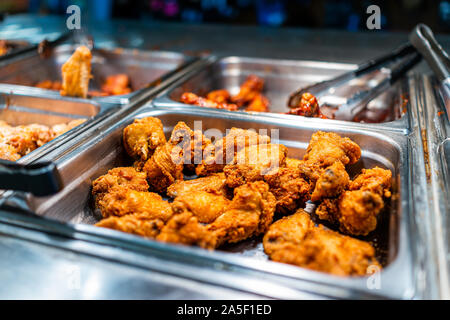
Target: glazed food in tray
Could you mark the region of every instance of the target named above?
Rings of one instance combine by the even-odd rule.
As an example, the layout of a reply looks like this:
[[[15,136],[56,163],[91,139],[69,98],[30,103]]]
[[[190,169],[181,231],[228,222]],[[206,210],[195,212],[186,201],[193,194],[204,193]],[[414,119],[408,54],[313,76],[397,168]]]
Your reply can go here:
[[[170,138],[166,142],[161,121],[156,118],[143,118],[124,128],[123,137],[125,150],[135,160],[133,167],[117,167],[93,181],[93,191],[96,207],[100,209],[103,218],[96,226],[120,230],[165,242],[179,243],[213,249],[265,234],[263,242],[264,250],[270,259],[338,275],[365,275],[369,266],[381,267],[371,243],[354,238],[350,235],[367,235],[376,228],[378,217],[390,196],[391,180],[391,171],[377,167],[364,170],[352,181],[345,167],[357,162],[362,154],[359,146],[351,140],[332,133],[316,132],[312,137],[303,160],[287,157],[288,150],[284,145],[272,143],[269,137],[250,130],[232,128],[224,137],[213,142],[200,131],[193,131],[184,122],[179,122],[172,131]],[[318,226],[312,221],[318,217],[331,222],[340,232]],[[313,200],[319,210],[311,216],[303,210],[307,202]],[[174,200],[170,202],[165,200],[166,195]],[[283,215],[288,217],[272,223]],[[183,179],[187,173],[191,180]]]

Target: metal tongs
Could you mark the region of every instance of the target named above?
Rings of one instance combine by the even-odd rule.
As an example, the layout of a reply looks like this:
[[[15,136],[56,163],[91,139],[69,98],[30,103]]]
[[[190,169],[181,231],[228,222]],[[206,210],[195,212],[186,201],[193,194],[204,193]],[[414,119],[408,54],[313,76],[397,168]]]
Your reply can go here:
[[[370,89],[358,92],[352,96],[342,105],[338,109],[334,114],[336,119],[345,120],[353,120],[356,114],[363,110],[370,101],[388,89],[400,78],[405,74],[421,60],[421,57],[410,43],[406,43],[392,52],[359,65],[357,69],[343,74],[333,79],[321,82],[302,88],[291,95],[287,104],[291,108],[297,107],[300,101],[302,94],[308,92],[320,99],[325,93],[334,92],[336,88],[344,85],[354,79],[360,77],[397,61],[402,58],[405,60],[396,64],[395,67],[390,68],[390,74],[376,86]]]
[[[63,184],[59,172],[53,162],[44,162],[24,165],[9,161],[0,159],[0,189],[5,189],[29,192],[37,196],[46,196],[54,194],[61,190],[63,188]]]
[[[412,44],[421,54],[425,59],[435,74],[439,82],[439,90],[445,103],[447,114],[447,119],[449,119],[450,107],[450,59],[447,53],[436,40],[430,28],[424,24],[418,24],[410,34],[409,39]]]

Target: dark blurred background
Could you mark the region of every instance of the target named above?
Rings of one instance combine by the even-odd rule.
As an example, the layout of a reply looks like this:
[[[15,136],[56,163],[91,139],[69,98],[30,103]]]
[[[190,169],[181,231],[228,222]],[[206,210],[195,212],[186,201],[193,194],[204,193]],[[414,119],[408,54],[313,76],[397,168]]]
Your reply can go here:
[[[367,6],[375,4],[381,8],[381,23],[383,31],[409,31],[419,22],[423,22],[430,26],[435,32],[444,33],[450,32],[450,1],[438,0],[373,0],[351,1],[329,0],[193,0],[144,0],[140,1],[122,0],[80,0],[76,1],[60,0],[0,0],[0,11],[4,16],[19,13],[58,14],[65,15],[67,7],[71,4],[76,4],[80,7],[84,15],[96,20],[106,20],[119,18],[139,20],[160,20],[190,23],[212,23],[271,26],[276,27],[292,27],[329,28],[352,31],[366,30]]]

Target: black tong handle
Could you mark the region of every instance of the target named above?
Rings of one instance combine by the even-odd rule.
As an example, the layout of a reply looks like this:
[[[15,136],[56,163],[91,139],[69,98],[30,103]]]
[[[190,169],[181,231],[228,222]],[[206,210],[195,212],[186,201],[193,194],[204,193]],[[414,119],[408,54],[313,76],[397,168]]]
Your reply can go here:
[[[61,190],[64,187],[60,176],[55,164],[51,162],[44,162],[33,164],[24,165],[13,162],[0,159],[0,189],[5,189],[29,192],[33,193],[36,196],[46,196],[54,194]]]

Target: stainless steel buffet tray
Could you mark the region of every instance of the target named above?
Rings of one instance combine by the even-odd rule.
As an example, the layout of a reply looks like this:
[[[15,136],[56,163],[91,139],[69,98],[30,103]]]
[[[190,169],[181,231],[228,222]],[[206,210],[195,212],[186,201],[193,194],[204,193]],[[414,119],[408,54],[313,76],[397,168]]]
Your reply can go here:
[[[248,75],[253,74],[265,79],[264,93],[270,101],[270,112],[279,114],[288,112],[287,102],[291,93],[306,85],[329,79],[347,71],[354,69],[356,65],[340,63],[290,60],[261,59],[242,57],[225,57],[218,59],[213,57],[208,64],[178,80],[155,99],[155,106],[188,106],[179,102],[181,95],[185,92],[192,92],[203,96],[209,91],[223,88],[229,90],[231,94],[235,94],[239,91],[239,87]],[[366,110],[358,116],[361,122],[372,123],[387,123],[394,127],[407,128],[408,124],[406,119],[408,96],[408,78],[403,78],[389,90],[369,103]],[[338,89],[333,94],[329,94],[321,98],[321,103],[329,103],[335,105],[339,105],[345,102],[345,97],[349,97],[361,90],[365,90],[376,85],[385,75],[386,71],[382,69],[359,79],[354,79],[346,86]],[[284,117],[297,117],[299,116],[284,115]]]
[[[92,70],[93,78],[90,83],[90,90],[100,90],[102,84],[108,75],[123,73],[128,75],[133,92],[128,94],[105,97],[96,97],[91,99],[99,102],[126,103],[140,95],[145,88],[156,86],[164,79],[174,74],[181,68],[196,60],[180,53],[161,51],[145,51],[119,48],[113,49],[101,49],[93,48]],[[8,89],[14,91],[20,90],[25,92],[30,89],[36,92],[54,96],[60,96],[58,91],[47,90],[33,87],[39,82],[44,80],[61,81],[61,67],[76,49],[76,45],[66,44],[56,47],[49,58],[42,58],[35,52],[11,59],[8,63],[2,63],[0,70],[0,88],[4,83]]]
[[[417,287],[417,274],[421,265],[416,261],[417,240],[414,236],[415,228],[412,217],[414,211],[411,190],[410,141],[405,133],[394,130],[368,130],[364,125],[343,123],[338,121],[306,118],[301,121],[291,117],[285,119],[269,117],[263,114],[230,113],[196,107],[166,108],[155,108],[151,105],[147,105],[128,115],[99,124],[92,138],[67,154],[61,155],[49,153],[42,158],[55,160],[67,188],[56,195],[45,198],[36,198],[15,193],[2,201],[27,208],[42,218],[17,215],[15,219],[24,219],[21,223],[46,232],[102,244],[105,248],[87,253],[109,259],[119,259],[124,263],[147,268],[138,261],[148,255],[158,257],[159,264],[151,266],[162,272],[169,272],[169,265],[175,265],[176,273],[183,277],[213,284],[245,290],[277,298],[297,298],[307,293],[325,297],[344,298],[408,298],[419,297],[423,294]],[[372,242],[377,248],[377,254],[384,266],[379,279],[379,287],[370,284],[371,277],[351,278],[342,278],[269,261],[263,251],[260,239],[252,239],[212,252],[203,249],[162,243],[115,231],[91,226],[99,218],[94,214],[91,192],[91,182],[114,167],[131,164],[122,147],[122,129],[137,117],[158,116],[164,124],[164,129],[167,135],[179,120],[193,126],[194,121],[201,120],[203,130],[210,128],[224,130],[233,127],[260,129],[278,129],[280,142],[289,148],[289,157],[301,157],[304,153],[311,135],[318,130],[332,131],[351,138],[360,145],[363,151],[362,159],[350,169],[354,175],[363,167],[382,166],[393,171],[393,196],[374,235],[364,239]],[[124,260],[123,252],[135,252],[137,256],[130,260]],[[215,274],[206,276],[194,271],[196,266],[205,270],[203,274]],[[56,246],[70,246],[69,242],[51,243]],[[250,281],[237,281],[244,276]],[[270,290],[266,282],[276,286]]]

